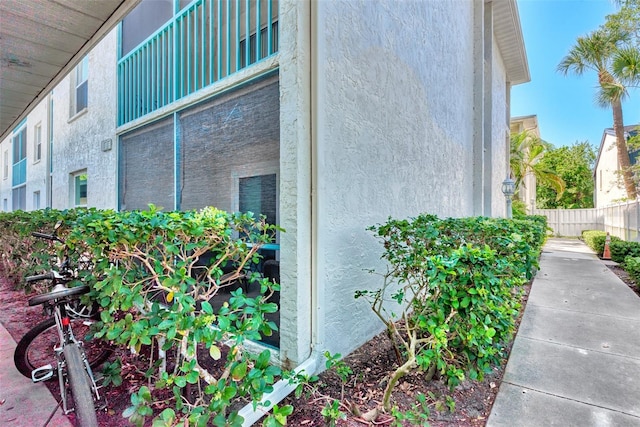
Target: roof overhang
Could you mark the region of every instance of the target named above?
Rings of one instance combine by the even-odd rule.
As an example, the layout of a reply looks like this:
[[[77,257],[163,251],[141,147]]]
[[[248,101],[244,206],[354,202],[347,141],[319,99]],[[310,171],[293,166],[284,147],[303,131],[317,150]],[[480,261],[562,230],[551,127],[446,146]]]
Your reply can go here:
[[[106,34],[111,31],[141,0],[0,0],[0,141],[4,140],[17,124],[21,122]]]
[[[507,80],[511,85],[515,85],[525,83],[531,80],[523,37],[516,0],[493,0],[493,17],[494,33],[505,64]],[[484,0],[487,3],[491,0]]]

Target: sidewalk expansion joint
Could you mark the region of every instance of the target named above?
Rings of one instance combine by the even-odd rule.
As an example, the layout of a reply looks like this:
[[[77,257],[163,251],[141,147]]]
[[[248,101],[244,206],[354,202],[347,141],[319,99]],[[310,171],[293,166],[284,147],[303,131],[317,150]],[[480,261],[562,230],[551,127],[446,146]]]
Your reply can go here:
[[[502,380],[502,383],[505,383],[515,387],[520,388],[542,394],[552,397],[561,399],[593,407],[599,408],[613,412],[640,419],[640,416],[616,409],[583,401],[559,395],[536,389],[511,382]],[[523,393],[527,393],[524,390]]]
[[[578,310],[540,304],[537,304],[529,299],[527,302],[527,307],[531,305],[532,306],[566,312],[575,313],[579,313],[591,316],[596,316],[615,319],[619,319],[627,321],[636,322],[640,323],[640,318],[627,317],[623,316],[604,314],[590,311]],[[525,314],[526,312],[526,306],[525,308]]]
[[[600,354],[627,359],[634,361],[640,361],[640,356],[632,356],[618,353],[610,352],[589,348],[553,341],[521,335],[520,338],[538,342],[542,343],[551,344],[560,347],[573,348],[571,349],[582,350],[588,352]]]

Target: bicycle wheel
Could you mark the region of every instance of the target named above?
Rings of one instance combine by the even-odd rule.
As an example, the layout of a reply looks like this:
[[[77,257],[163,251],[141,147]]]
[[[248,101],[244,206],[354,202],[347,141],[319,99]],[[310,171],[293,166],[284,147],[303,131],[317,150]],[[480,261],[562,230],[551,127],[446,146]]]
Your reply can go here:
[[[67,376],[74,404],[74,409],[77,420],[78,427],[97,427],[97,420],[93,397],[91,381],[84,364],[80,350],[75,343],[66,344],[63,351],[65,359]]]
[[[31,374],[34,369],[50,364],[53,368],[53,378],[57,378],[57,361],[55,355],[54,348],[60,344],[58,333],[54,318],[50,318],[38,324],[24,335],[17,345],[14,354],[14,363],[21,374],[31,379]],[[112,351],[108,344],[100,340],[85,340],[86,336],[90,331],[92,320],[80,318],[71,319],[72,329],[77,340],[82,342],[84,350],[91,367],[95,368],[101,364],[108,358]]]

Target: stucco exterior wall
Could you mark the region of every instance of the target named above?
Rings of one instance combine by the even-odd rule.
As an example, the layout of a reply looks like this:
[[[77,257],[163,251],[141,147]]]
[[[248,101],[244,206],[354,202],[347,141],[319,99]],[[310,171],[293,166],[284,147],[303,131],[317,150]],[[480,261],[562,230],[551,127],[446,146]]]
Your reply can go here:
[[[52,192],[53,208],[61,209],[73,207],[72,174],[83,170],[87,171],[87,205],[99,208],[116,208],[117,193],[116,188],[117,171],[116,166],[116,108],[117,98],[116,81],[117,30],[112,30],[88,55],[88,105],[87,109],[70,118],[70,109],[72,85],[71,75],[67,76],[53,91],[54,104],[53,119],[54,134],[52,163],[53,171]]]
[[[492,155],[490,167],[491,171],[491,182],[490,186],[491,198],[491,216],[504,216],[506,213],[506,201],[501,189],[503,180],[507,177],[508,171],[509,133],[509,119],[507,85],[505,66],[498,46],[494,37],[493,41],[492,58],[492,83],[491,87],[492,99],[492,106],[493,114],[491,118],[492,130],[491,151]]]
[[[617,157],[616,136],[605,132],[602,141],[598,160],[595,170],[595,207],[598,208],[607,206],[625,200],[627,196],[622,180],[622,178],[618,171],[619,169]]]
[[[377,2],[349,1],[317,2],[315,61],[316,102],[312,109],[317,115],[317,134],[314,151],[317,158],[317,284],[323,309],[318,322],[325,327],[318,344],[333,352],[347,353],[380,330],[382,324],[376,320],[367,304],[353,297],[355,289],[375,289],[381,283],[381,277],[367,273],[366,269],[384,267],[380,260],[381,246],[365,228],[383,222],[390,216],[404,218],[425,212],[445,216],[467,216],[473,212],[471,171],[473,158],[473,2]]]
[[[12,181],[11,183],[12,170],[11,161],[12,163],[11,138],[11,134],[0,143],[0,167],[2,168],[0,171],[0,210],[5,211],[11,211],[11,191]],[[5,155],[7,160],[6,167],[6,174],[5,171]]]
[[[44,100],[29,114],[25,123],[27,139],[26,150],[26,210],[32,210],[47,207],[48,141],[49,130],[48,125],[48,100]],[[0,197],[0,210],[5,210],[5,199],[7,212],[12,210],[12,191],[13,187],[12,178],[13,151],[12,140],[15,134],[12,132],[0,145]],[[41,144],[41,153],[39,161],[35,156],[36,126],[40,126]],[[8,153],[8,163],[7,174],[5,179],[5,153]],[[36,206],[36,198],[33,193],[39,193],[39,206]]]

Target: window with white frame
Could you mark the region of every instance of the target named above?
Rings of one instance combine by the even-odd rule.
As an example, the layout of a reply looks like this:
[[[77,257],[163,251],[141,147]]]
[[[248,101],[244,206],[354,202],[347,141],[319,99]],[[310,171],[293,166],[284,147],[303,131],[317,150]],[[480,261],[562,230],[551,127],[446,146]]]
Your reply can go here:
[[[34,128],[34,163],[41,161],[42,151],[42,127],[40,122]]]
[[[72,95],[70,116],[74,116],[87,108],[88,104],[88,58],[86,55],[81,62],[76,67],[72,76]]]
[[[40,191],[35,191],[33,194],[33,209],[36,210],[40,209]]]
[[[76,173],[72,175],[72,183],[73,193],[72,191],[73,199],[73,203],[72,203],[74,207],[82,207],[87,206],[87,171],[85,170]]]

